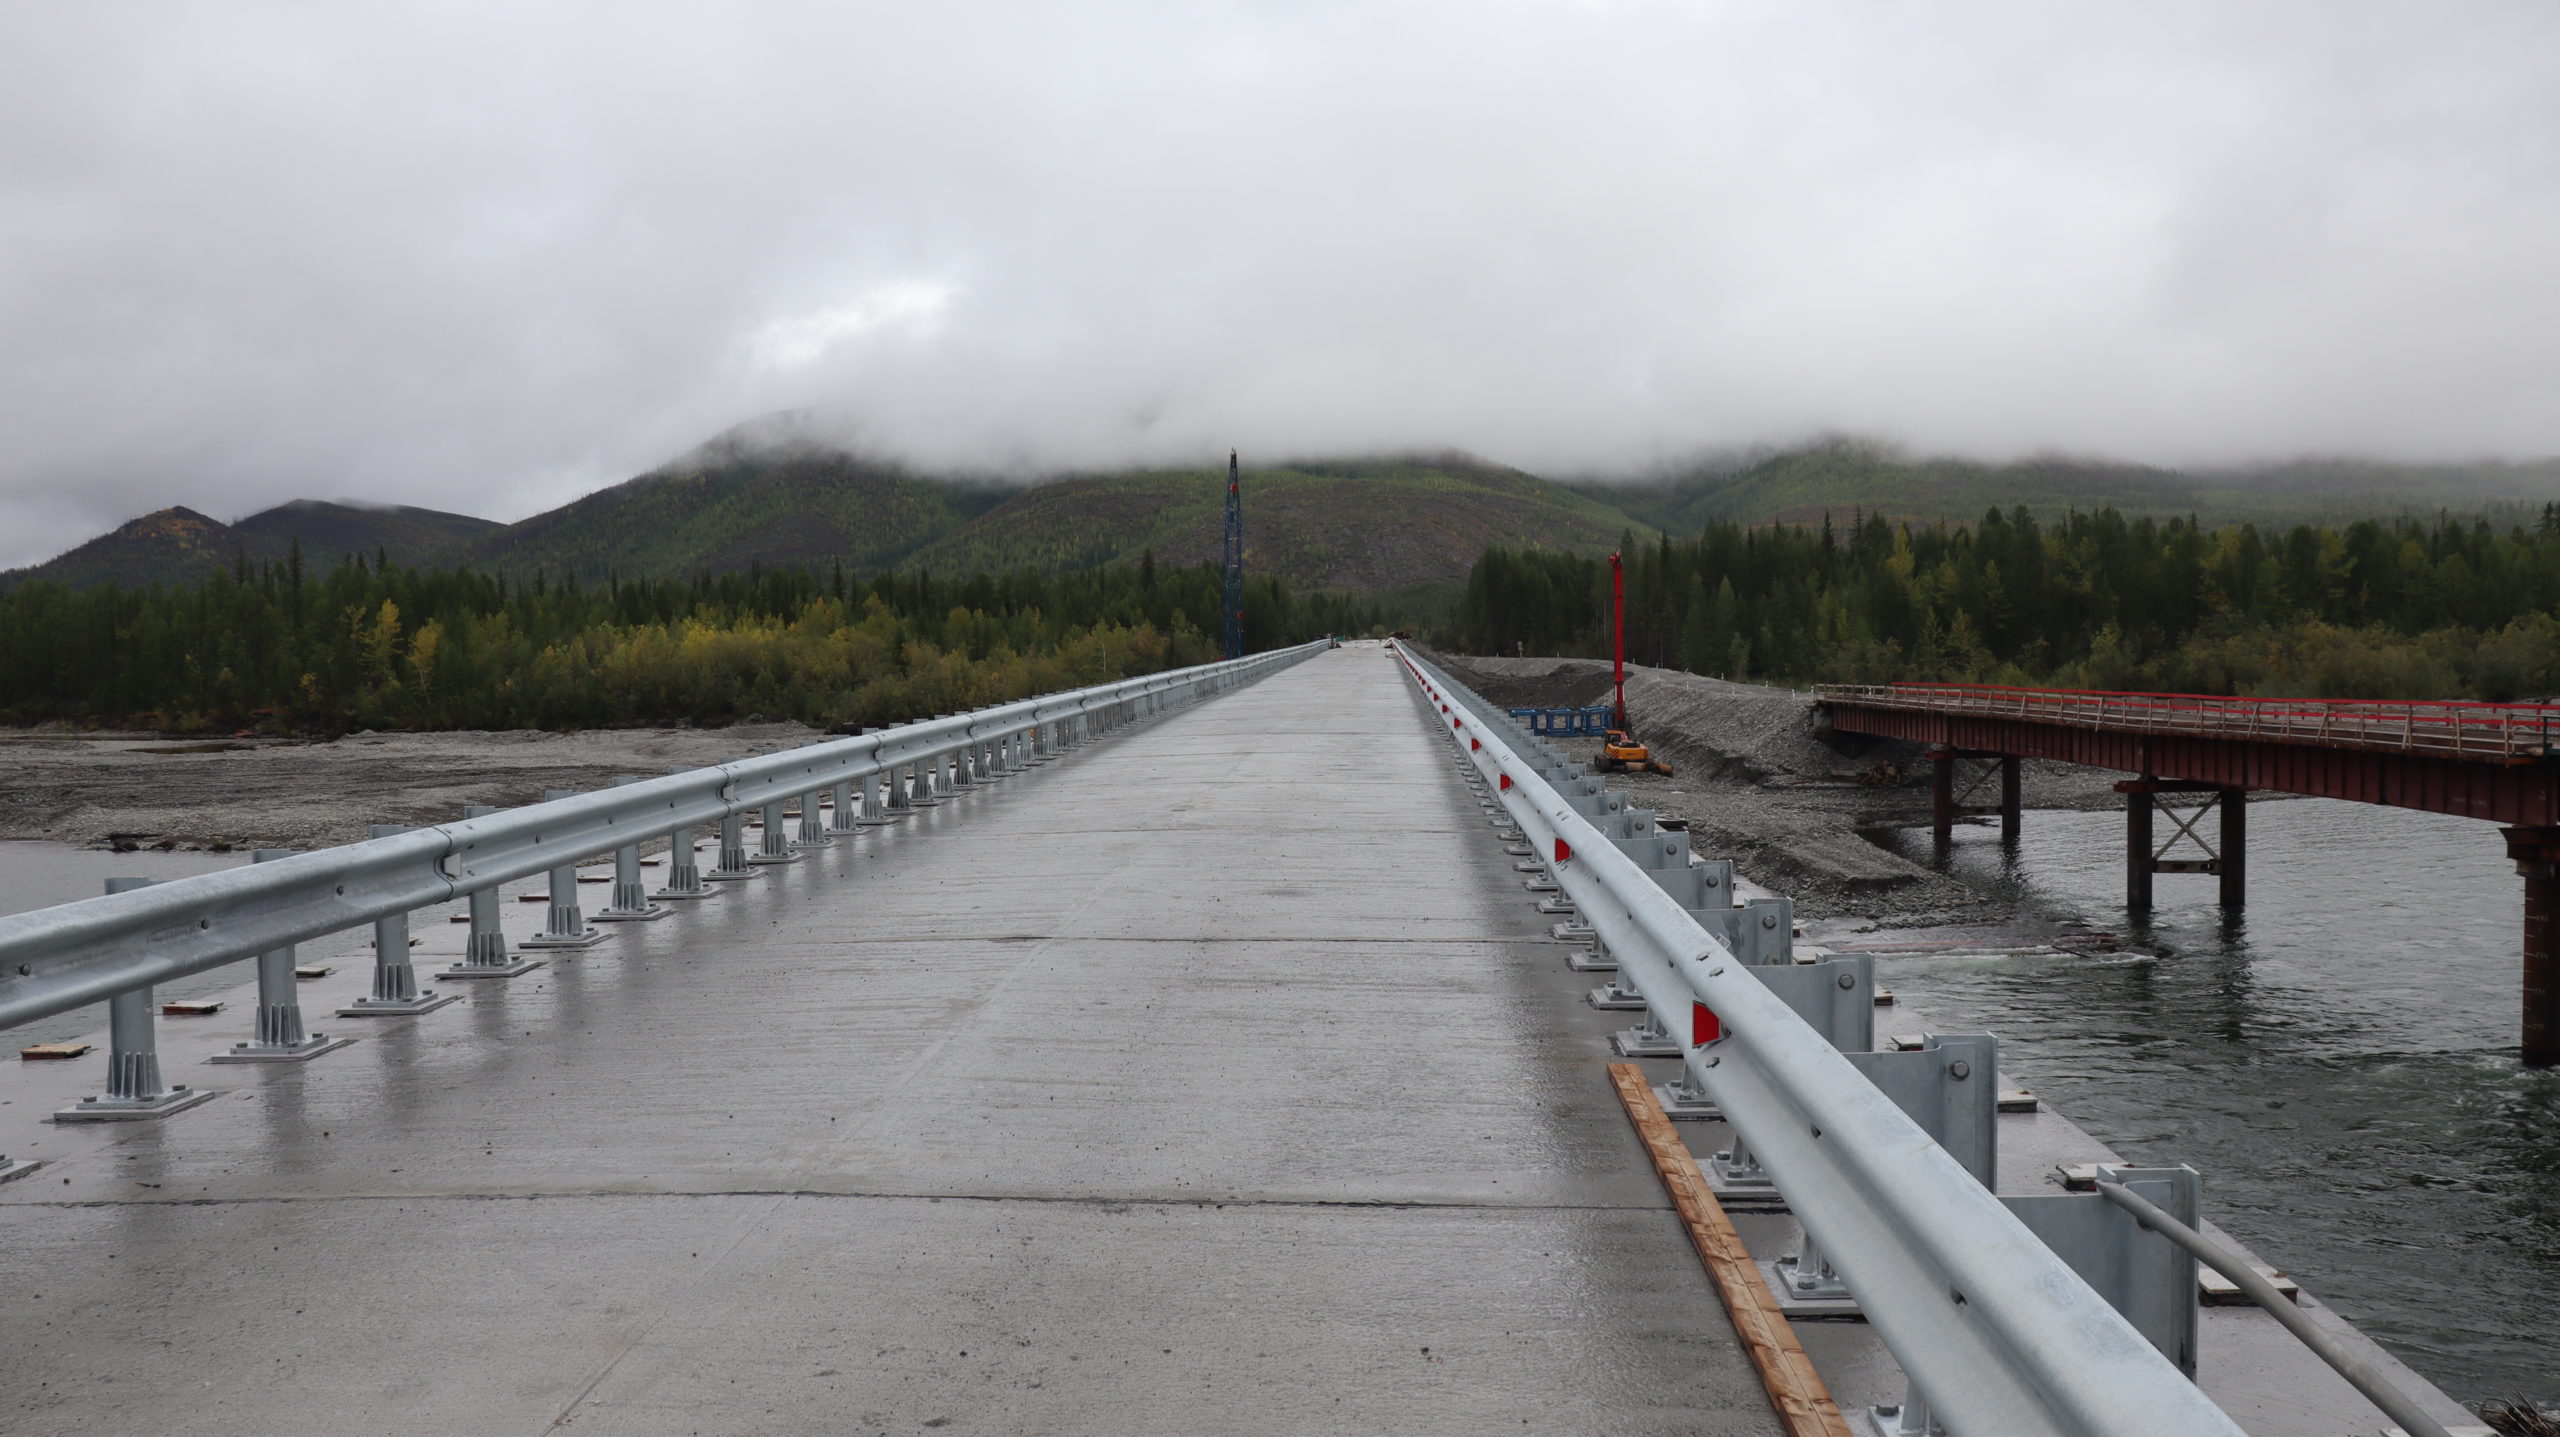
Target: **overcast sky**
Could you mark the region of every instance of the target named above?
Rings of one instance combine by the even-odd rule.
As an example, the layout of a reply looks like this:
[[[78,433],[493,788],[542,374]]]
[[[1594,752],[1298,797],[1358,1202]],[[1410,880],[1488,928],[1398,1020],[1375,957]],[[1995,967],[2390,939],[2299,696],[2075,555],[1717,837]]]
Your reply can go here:
[[[1711,448],[1846,431],[1985,457],[2056,448],[2171,463],[2349,451],[2420,457],[2560,454],[2560,7],[2545,1],[1846,4],[1499,0],[1080,4],[231,3],[15,4],[0,12],[0,563],[27,562],[171,502],[230,519],[291,496],[359,497],[516,518],[642,470],[743,418],[821,405],[878,449],[928,465],[1011,469],[1452,445],[1549,473],[1633,466]]]

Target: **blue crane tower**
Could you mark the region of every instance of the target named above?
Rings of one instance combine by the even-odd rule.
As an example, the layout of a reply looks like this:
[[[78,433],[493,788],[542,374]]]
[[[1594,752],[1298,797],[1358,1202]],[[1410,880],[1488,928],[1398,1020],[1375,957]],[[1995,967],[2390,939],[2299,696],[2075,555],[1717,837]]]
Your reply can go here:
[[[1224,573],[1224,654],[1230,660],[1244,655],[1242,602],[1243,596],[1243,551],[1238,464],[1236,452],[1231,449],[1229,475],[1225,504],[1223,557]]]

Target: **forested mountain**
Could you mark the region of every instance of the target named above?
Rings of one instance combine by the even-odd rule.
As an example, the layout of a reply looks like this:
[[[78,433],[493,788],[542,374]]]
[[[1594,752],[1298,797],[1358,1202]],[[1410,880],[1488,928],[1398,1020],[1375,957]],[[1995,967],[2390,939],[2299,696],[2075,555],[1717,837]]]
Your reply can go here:
[[[836,565],[863,575],[898,566],[924,544],[959,527],[1003,498],[1005,492],[919,478],[899,468],[839,453],[797,451],[731,454],[634,478],[493,532],[440,557],[447,562],[527,577],[538,572],[600,582],[610,577],[655,578],[742,571],[753,565]]]
[[[1604,553],[1633,522],[1613,508],[1522,472],[1459,455],[1290,464],[1242,470],[1247,566],[1304,587],[1373,592],[1456,582],[1489,544],[1538,545],[1576,553]],[[1221,546],[1225,474],[1223,468],[1121,473],[1060,480],[1024,490],[978,519],[917,553],[916,562],[940,572],[961,573],[1032,566],[1066,569],[1134,559],[1147,551],[1174,565],[1218,558]]]
[[[891,462],[835,450],[787,425],[746,426],[722,436],[668,465],[511,525],[428,511],[298,501],[226,526],[185,508],[149,515],[38,568],[0,576],[0,587],[34,577],[135,587],[189,581],[239,560],[282,558],[297,539],[308,563],[327,565],[348,554],[380,554],[400,563],[605,582],[803,565],[863,576],[898,568],[953,575],[1021,569],[1066,572],[1153,555],[1172,566],[1219,555],[1224,467],[1068,474],[1025,485],[920,474]],[[2307,460],[2244,471],[2191,472],[2063,458],[1999,464],[1906,457],[1882,446],[1834,441],[1689,469],[1641,482],[1563,484],[1459,454],[1280,463],[1243,471],[1248,568],[1301,586],[1381,594],[1453,588],[1490,547],[1602,555],[1623,535],[1692,537],[1713,522],[1855,525],[1868,514],[1926,524],[2024,508],[2047,525],[2075,513],[2280,526],[2445,512],[2512,519],[2560,497],[2560,462],[2429,465]]]
[[[387,556],[392,562],[413,564],[443,557],[459,544],[504,527],[484,519],[426,509],[296,500],[227,525],[185,507],[173,507],[135,519],[44,564],[0,575],[0,590],[38,578],[79,586],[113,582],[129,587],[192,582],[240,562],[284,561],[298,544],[306,563],[324,568],[352,555]]]
[[[463,567],[520,578],[574,576],[585,582],[679,577],[795,565],[866,575],[898,568],[958,575],[1033,567],[1063,573],[1155,555],[1175,567],[1220,554],[1225,470],[1133,471],[1066,477],[1027,487],[918,476],[893,464],[802,446],[766,449],[718,443],[680,461],[509,526],[418,510],[362,510],[302,501],[226,526],[184,509],[148,516],[53,562],[9,577],[135,586],[192,580],[236,560],[280,557],[295,535],[312,561],[383,550],[398,563]],[[1290,464],[1244,470],[1247,566],[1305,587],[1381,591],[1419,585],[1453,586],[1488,544],[1545,545],[1576,552],[1605,552],[1623,529],[1644,527],[1609,506],[1518,471],[1458,456]]]

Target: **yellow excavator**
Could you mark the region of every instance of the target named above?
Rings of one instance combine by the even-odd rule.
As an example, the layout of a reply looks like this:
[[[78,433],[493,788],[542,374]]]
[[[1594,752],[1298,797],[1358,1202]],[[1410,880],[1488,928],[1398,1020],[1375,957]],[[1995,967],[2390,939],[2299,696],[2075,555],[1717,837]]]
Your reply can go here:
[[[1611,729],[1606,732],[1596,766],[1602,772],[1614,772],[1634,768],[1669,776],[1673,771],[1667,762],[1652,757],[1648,747],[1642,741],[1623,729]]]
[[[1614,648],[1613,673],[1615,700],[1595,768],[1602,772],[1618,772],[1633,768],[1670,776],[1673,771],[1669,764],[1652,756],[1648,746],[1633,734],[1624,699],[1624,596],[1623,573],[1620,554],[1613,552],[1610,557],[1613,581],[1614,619]]]

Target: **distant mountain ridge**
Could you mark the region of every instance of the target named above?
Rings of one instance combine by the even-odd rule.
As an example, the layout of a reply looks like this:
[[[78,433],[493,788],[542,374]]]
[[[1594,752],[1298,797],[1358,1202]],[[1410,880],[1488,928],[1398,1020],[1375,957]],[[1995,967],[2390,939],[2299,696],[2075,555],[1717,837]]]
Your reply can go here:
[[[2194,516],[2208,524],[2284,525],[2448,509],[2463,511],[2560,501],[2560,460],[2464,463],[2406,463],[2338,458],[2220,469],[2179,470],[2086,458],[2044,457],[2001,463],[1909,456],[1882,444],[1833,440],[1634,481],[1571,481],[1564,487],[1616,506],[1632,518],[1673,533],[1692,533],[1709,521],[1818,524],[1826,513],[1841,522],[1858,510],[1898,520],[1973,522],[1988,509],[2022,506],[2045,516],[2112,507],[2129,515]]]
[[[537,572],[595,582],[794,565],[866,574],[897,567],[961,573],[1021,568],[1076,569],[1153,554],[1160,563],[1187,565],[1219,555],[1225,470],[1139,471],[1073,476],[1021,488],[916,475],[892,463],[798,444],[765,449],[715,442],[679,461],[510,525],[423,510],[379,510],[298,500],[227,526],[186,508],[159,510],[44,564],[0,576],[0,586],[47,578],[76,585],[190,582],[236,561],[280,559],[297,536],[310,563],[377,552],[401,564],[465,566],[529,577]],[[1304,463],[1244,470],[1247,564],[1303,588],[1377,590],[1460,581],[1486,546],[1539,544],[1602,553],[1628,531],[1651,532],[1614,508],[1517,470],[1455,455]]]
[[[323,570],[350,556],[379,554],[399,564],[432,563],[458,545],[505,526],[481,518],[419,508],[298,499],[227,524],[180,505],[134,519],[41,565],[0,574],[0,589],[40,578],[82,587],[110,581],[127,587],[193,583],[244,558],[254,563],[286,560],[298,540],[306,564]]]
[[[182,506],[143,516],[43,564],[0,575],[0,588],[42,578],[76,585],[189,583],[238,560],[281,560],[298,540],[307,563],[324,568],[351,554],[603,582],[795,564],[862,575],[896,567],[959,574],[1030,567],[1066,571],[1153,554],[1159,563],[1186,565],[1218,557],[1224,466],[1071,474],[1024,486],[917,474],[891,461],[830,448],[791,428],[741,426],[654,470],[511,525],[419,508],[297,500],[226,525]],[[1462,453],[1295,461],[1243,471],[1248,565],[1303,587],[1377,592],[1457,583],[1489,545],[1604,553],[1626,535],[1691,534],[1708,521],[1845,523],[1859,511],[1921,522],[1978,520],[1986,509],[2097,510],[2275,525],[2444,508],[2460,511],[2560,502],[2560,461],[2472,465],[2313,460],[2227,472],[2191,472],[2062,457],[1997,464],[1904,456],[1883,445],[1835,440],[1629,483],[1556,482]]]

